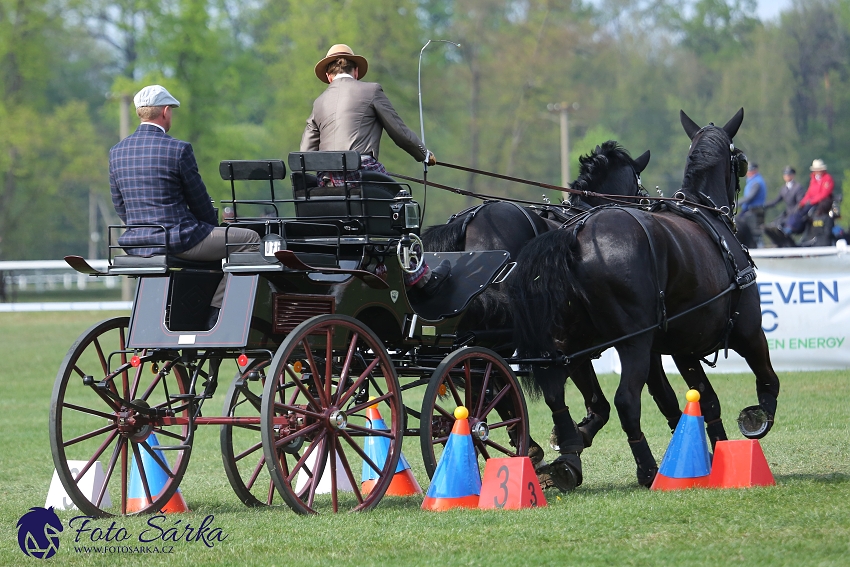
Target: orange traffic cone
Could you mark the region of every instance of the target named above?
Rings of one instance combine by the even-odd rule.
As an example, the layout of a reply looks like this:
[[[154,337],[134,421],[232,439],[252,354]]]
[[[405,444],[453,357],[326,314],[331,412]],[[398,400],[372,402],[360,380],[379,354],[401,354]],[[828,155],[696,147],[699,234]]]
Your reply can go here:
[[[755,486],[770,486],[776,484],[758,440],[752,439],[744,440],[720,441],[716,443],[709,484],[712,488],[743,488]]]
[[[398,464],[392,480],[385,494],[392,496],[407,496],[421,494],[422,490],[412,473],[410,466],[402,453],[399,458]],[[388,454],[390,440],[382,436],[367,436],[364,445],[364,450],[367,456],[380,468],[384,467]],[[362,477],[361,490],[364,495],[369,494],[379,479],[379,474],[364,460],[362,468]],[[389,430],[380,414],[377,405],[367,407],[367,416],[370,428],[376,430]]]
[[[127,513],[138,512],[150,505],[152,501],[146,497],[135,456],[133,456],[130,469],[127,502]],[[142,448],[139,452],[141,456],[142,465],[146,475],[150,493],[154,499],[162,492],[168,480],[168,476],[157,461],[146,451]],[[177,491],[161,509],[162,513],[178,513],[190,511],[178,487]],[[157,449],[153,451],[166,466],[170,466],[162,450]],[[152,433],[146,438],[151,447],[159,445],[156,435]]]
[[[673,434],[671,441],[663,458],[661,466],[651,487],[652,490],[673,490],[708,486],[711,463],[704,426],[704,419],[701,414],[699,403],[699,391],[689,390],[685,396],[688,402]]]
[[[436,469],[422,506],[424,510],[440,511],[458,507],[477,508],[482,485],[476,453],[470,433],[468,418],[468,410],[461,405],[454,412],[455,422],[444,450]]]

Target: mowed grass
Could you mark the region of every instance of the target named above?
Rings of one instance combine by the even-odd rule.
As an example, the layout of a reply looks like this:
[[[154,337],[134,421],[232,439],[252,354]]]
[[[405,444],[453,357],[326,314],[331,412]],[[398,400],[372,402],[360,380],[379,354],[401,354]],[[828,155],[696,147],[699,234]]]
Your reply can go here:
[[[795,565],[850,565],[850,426],[847,415],[850,372],[783,373],[776,426],[761,443],[778,485],[744,490],[692,490],[668,494],[637,488],[633,460],[615,414],[584,455],[584,485],[570,495],[547,490],[548,507],[515,511],[458,510],[433,514],[420,510],[421,498],[386,498],[370,513],[301,517],[286,508],[246,509],[232,493],[221,465],[217,427],[200,428],[182,490],[192,512],[168,517],[161,526],[198,526],[208,515],[227,538],[210,549],[200,542],[164,542],[174,546],[172,555],[75,553],[75,532],[66,526],[75,513],[60,512],[65,527],[57,555],[49,561],[64,565],[341,565]],[[38,564],[18,550],[16,522],[30,507],[43,506],[53,470],[48,438],[48,412],[54,379],[62,358],[74,339],[93,323],[113,313],[0,313],[0,542],[0,565]],[[726,427],[731,439],[741,439],[734,419],[740,409],[756,402],[752,375],[722,375],[711,377],[725,407]],[[649,396],[644,395],[644,430],[659,462],[671,436]],[[533,433],[544,446],[552,424],[543,401],[528,399]],[[428,484],[416,438],[407,438],[403,450],[424,490]],[[147,518],[116,518],[115,529],[122,527],[133,537],[123,544],[139,545],[137,535],[147,528]],[[217,396],[205,404],[205,415],[219,414],[227,384],[221,382]],[[604,391],[613,399],[617,376],[601,376]],[[571,384],[567,399],[579,418],[582,403]],[[409,392],[404,402],[415,407],[425,388]],[[677,375],[670,378],[684,405],[684,384]],[[113,520],[96,520],[93,525],[106,531]]]

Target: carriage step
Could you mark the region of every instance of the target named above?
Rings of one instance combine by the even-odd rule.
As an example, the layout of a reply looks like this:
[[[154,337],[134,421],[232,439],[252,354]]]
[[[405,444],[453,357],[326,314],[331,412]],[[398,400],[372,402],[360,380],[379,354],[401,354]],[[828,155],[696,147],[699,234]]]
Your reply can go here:
[[[205,394],[207,395],[201,394],[197,395],[193,394],[174,394],[169,396],[170,399],[175,400],[196,400],[209,399],[214,396],[211,394]]]
[[[189,450],[191,447],[191,445],[180,445],[166,446],[156,445],[151,447],[152,450]]]

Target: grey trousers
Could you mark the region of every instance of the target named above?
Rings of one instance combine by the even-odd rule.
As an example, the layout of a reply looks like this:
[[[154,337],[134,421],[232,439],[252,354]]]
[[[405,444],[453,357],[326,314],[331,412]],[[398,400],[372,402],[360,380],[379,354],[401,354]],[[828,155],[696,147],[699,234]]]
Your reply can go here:
[[[224,227],[215,227],[207,237],[194,247],[175,256],[188,260],[203,261],[212,261],[224,259],[228,251],[225,246],[225,231],[227,235],[227,242],[232,245],[241,243],[241,246],[230,246],[229,252],[244,252],[257,250],[260,239],[259,235],[253,230],[234,227],[228,229]],[[211,306],[220,309],[222,304],[227,277],[223,277],[217,289],[211,302]]]

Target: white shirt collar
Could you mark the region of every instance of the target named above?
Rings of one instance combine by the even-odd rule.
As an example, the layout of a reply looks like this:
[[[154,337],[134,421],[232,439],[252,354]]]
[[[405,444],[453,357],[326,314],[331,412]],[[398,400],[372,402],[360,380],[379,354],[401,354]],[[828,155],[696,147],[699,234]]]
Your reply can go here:
[[[354,78],[353,76],[347,73],[337,73],[339,74],[335,75],[334,80],[338,79],[339,78]]]
[[[151,122],[144,121],[140,123],[140,125],[144,125],[144,124],[156,126],[158,128],[164,133],[166,133],[165,129],[161,125]]]

